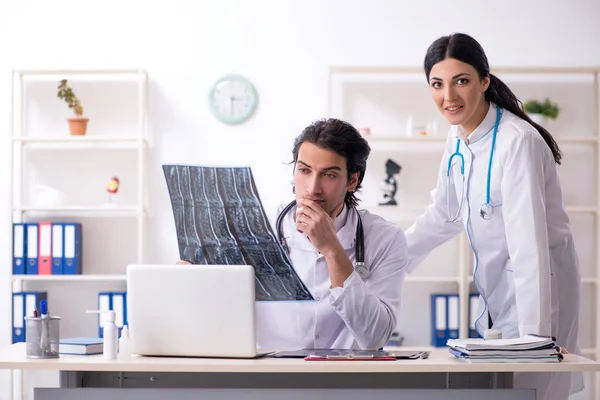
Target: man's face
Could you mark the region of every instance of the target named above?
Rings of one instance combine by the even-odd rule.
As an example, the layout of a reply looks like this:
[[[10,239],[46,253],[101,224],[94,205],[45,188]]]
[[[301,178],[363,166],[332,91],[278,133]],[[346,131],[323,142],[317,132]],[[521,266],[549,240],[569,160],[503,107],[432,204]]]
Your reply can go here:
[[[355,189],[358,181],[359,172],[354,174],[349,182],[348,179],[348,172],[345,158],[333,151],[320,148],[312,143],[306,142],[299,147],[298,158],[294,170],[294,180],[296,200],[307,198],[316,202],[329,214],[339,205],[344,202],[346,193]]]

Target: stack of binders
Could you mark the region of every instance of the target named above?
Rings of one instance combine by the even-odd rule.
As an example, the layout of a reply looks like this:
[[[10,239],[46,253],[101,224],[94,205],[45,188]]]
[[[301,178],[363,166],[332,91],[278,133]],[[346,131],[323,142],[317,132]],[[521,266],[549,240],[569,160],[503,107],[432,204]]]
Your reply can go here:
[[[34,316],[34,310],[41,310],[41,301],[49,299],[47,292],[36,292],[32,291],[30,292],[16,292],[12,293],[13,320],[12,327],[12,343],[25,342],[26,340],[26,326],[24,318],[27,316],[32,317]]]
[[[100,292],[98,295],[98,309],[101,311],[106,311],[110,310],[115,311],[115,315],[116,319],[115,324],[117,327],[119,336],[120,336],[123,326],[128,325],[127,314],[127,292]],[[106,315],[101,313],[98,318],[98,336],[103,339],[103,331]]]
[[[533,335],[527,335],[523,337],[511,339],[494,339],[490,340],[478,339],[456,339],[448,340],[447,345],[451,354],[460,359],[475,363],[477,362],[496,363],[516,362],[523,363],[546,363],[559,362],[563,360],[563,356],[553,337],[545,337]]]
[[[13,223],[13,275],[39,275],[82,274],[82,232],[81,223],[61,222],[30,222],[26,223]]]
[[[432,294],[431,299],[431,315],[432,337],[432,345],[438,347],[442,347],[446,345],[447,340],[451,339],[458,338],[459,334],[459,325],[460,317],[459,298],[458,294]]]

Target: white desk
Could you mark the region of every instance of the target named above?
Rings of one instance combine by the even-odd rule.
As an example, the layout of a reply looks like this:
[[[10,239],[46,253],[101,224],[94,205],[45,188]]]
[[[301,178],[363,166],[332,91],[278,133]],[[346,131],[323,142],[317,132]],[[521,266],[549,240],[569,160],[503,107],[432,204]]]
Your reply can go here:
[[[405,394],[416,393],[419,399],[435,399],[439,397],[424,396],[423,388],[445,393],[441,398],[448,398],[449,389],[460,398],[476,398],[480,395],[479,390],[486,390],[485,398],[489,400],[496,398],[517,398],[530,399],[532,391],[512,391],[512,372],[571,372],[576,371],[591,372],[600,371],[600,363],[575,355],[566,355],[562,363],[471,363],[454,358],[446,349],[434,349],[426,360],[370,361],[318,361],[310,362],[299,359],[278,359],[266,357],[252,360],[150,357],[133,356],[131,360],[104,360],[101,355],[89,356],[74,356],[62,355],[57,359],[26,359],[25,354],[25,344],[19,343],[0,350],[0,369],[41,370],[61,371],[61,389],[36,390],[36,397],[48,399],[61,398],[68,399],[67,391],[81,397],[81,390],[86,390],[85,399],[90,400],[106,396],[108,388],[115,391],[110,394],[112,400],[120,399],[119,393],[125,393],[128,398],[145,398],[157,393],[156,389],[182,389],[177,394],[178,398],[187,399],[185,389],[192,390],[190,399],[199,394],[193,390],[213,390],[209,398],[221,399],[240,394],[230,392],[237,390],[246,395],[255,390],[264,398],[266,389],[285,390],[286,398],[295,398],[293,390],[302,390],[302,395],[298,393],[299,399],[306,399],[308,390],[339,389],[327,392],[327,398],[336,398],[336,393],[347,400],[348,392],[351,388],[355,398],[364,398],[365,394],[358,396],[361,389],[390,391],[391,398],[397,396],[394,391],[410,389]],[[133,396],[134,388],[140,389],[140,397]],[[387,398],[383,391],[377,398]],[[465,396],[465,391],[476,397]],[[162,398],[168,394],[160,392]]]

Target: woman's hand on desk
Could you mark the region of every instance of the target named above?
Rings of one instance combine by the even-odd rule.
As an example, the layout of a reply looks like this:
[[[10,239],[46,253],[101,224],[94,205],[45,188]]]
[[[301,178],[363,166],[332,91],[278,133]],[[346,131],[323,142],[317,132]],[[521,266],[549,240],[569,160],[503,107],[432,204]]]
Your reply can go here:
[[[179,260],[175,263],[178,265],[191,265],[191,263],[187,261],[183,260]]]

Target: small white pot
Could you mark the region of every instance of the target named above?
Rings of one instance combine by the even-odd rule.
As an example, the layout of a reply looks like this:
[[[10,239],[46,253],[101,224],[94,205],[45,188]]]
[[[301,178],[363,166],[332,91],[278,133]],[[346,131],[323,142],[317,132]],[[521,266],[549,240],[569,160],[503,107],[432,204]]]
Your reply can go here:
[[[545,116],[541,114],[528,114],[528,115],[532,121],[542,126],[543,127],[545,127],[548,121],[548,118]]]

